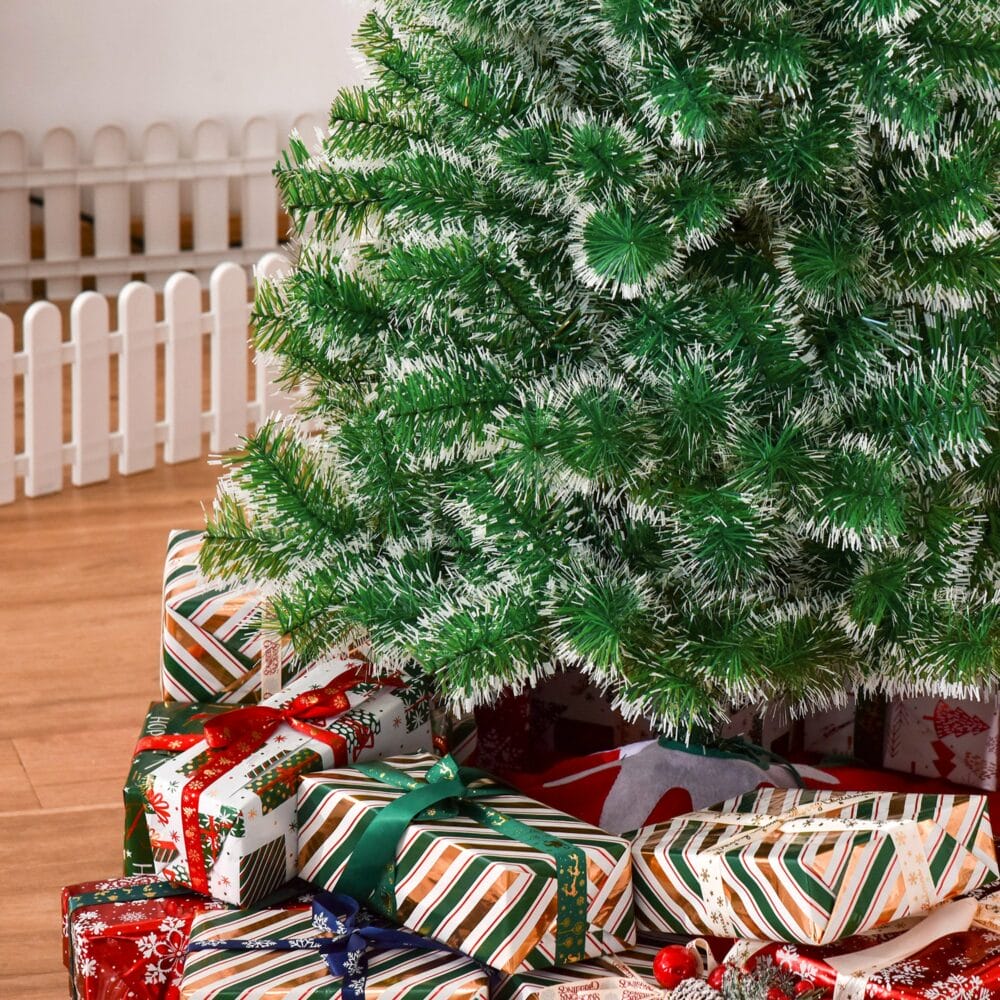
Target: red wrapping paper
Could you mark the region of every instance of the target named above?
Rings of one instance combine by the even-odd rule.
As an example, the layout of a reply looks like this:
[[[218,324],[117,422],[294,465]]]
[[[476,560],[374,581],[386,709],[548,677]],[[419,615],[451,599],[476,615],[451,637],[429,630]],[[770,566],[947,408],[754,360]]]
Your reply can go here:
[[[197,913],[227,907],[202,896],[186,893],[159,898],[122,899],[137,887],[159,884],[154,876],[130,876],[121,878],[72,885],[63,890],[63,943],[64,961],[70,972],[71,994],[79,1000],[171,1000],[175,999],[192,917]],[[97,897],[103,901],[76,906],[70,914],[71,900]]]
[[[964,933],[949,935],[912,957],[873,974],[865,992],[865,1000],[994,1000],[1000,996],[1000,936],[985,930],[974,928]],[[776,964],[819,987],[833,988],[836,978],[832,969],[824,963],[823,958],[871,946],[873,940],[853,938],[839,943],[834,947],[815,949],[804,946],[771,945],[762,953],[772,955]]]
[[[869,975],[864,996],[865,1000],[995,1000],[1000,997],[1000,934],[976,925],[965,931],[947,934],[916,953]],[[751,964],[768,955],[781,968],[806,981],[832,991],[838,977],[826,960],[834,957],[861,951],[897,937],[899,933],[887,932],[854,937],[823,947],[789,944],[769,944],[754,954]],[[996,887],[992,886],[973,895],[996,894]]]

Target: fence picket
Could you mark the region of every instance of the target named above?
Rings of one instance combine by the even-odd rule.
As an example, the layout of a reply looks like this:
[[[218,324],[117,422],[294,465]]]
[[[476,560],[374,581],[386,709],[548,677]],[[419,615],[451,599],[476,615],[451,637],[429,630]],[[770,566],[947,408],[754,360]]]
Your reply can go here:
[[[233,263],[224,263],[213,271],[210,286],[210,307],[213,325],[211,341],[211,410],[213,414],[210,447],[213,452],[226,451],[236,446],[238,437],[247,432],[247,367],[248,357],[246,275],[242,268]]]
[[[263,354],[257,354],[254,359],[256,382],[256,398],[259,404],[258,426],[274,415],[280,415],[290,413],[294,402],[287,392],[278,385],[277,380],[278,365]],[[280,253],[270,253],[263,256],[255,271],[255,276],[258,281],[277,277],[288,269],[288,261]]]
[[[93,291],[78,295],[70,310],[70,341],[63,343],[61,313],[51,302],[37,302],[27,310],[23,322],[24,349],[15,353],[13,322],[0,313],[0,505],[14,502],[18,480],[24,477],[24,496],[33,497],[63,489],[62,466],[71,465],[74,486],[108,479],[111,454],[118,452],[118,472],[126,475],[152,468],[158,463],[158,442],[164,442],[162,461],[173,463],[197,459],[203,455],[204,433],[209,432],[211,450],[218,452],[231,448],[250,426],[259,427],[269,415],[290,411],[298,394],[279,389],[263,355],[256,356],[251,399],[247,381],[249,307],[246,300],[246,274],[233,262],[218,265],[210,280],[208,311],[202,306],[202,285],[188,272],[172,274],[164,291],[165,320],[156,322],[156,296],[148,283],[130,282],[118,297],[118,331],[108,332],[109,299]],[[69,365],[72,440],[63,443],[63,368]],[[279,275],[288,265],[279,253],[264,255],[256,270],[258,278]],[[111,354],[118,354],[118,428],[111,432]],[[165,347],[163,418],[157,421],[158,343]],[[24,445],[20,453],[16,434],[19,396],[23,398]],[[203,372],[204,335],[210,336],[210,370]]]
[[[127,258],[131,253],[130,230],[130,197],[128,181],[117,179],[95,182],[93,194],[94,214],[94,254],[96,259]],[[128,142],[124,131],[116,126],[105,126],[95,134],[92,161],[95,167],[119,167],[124,170],[128,162]],[[124,269],[119,272],[97,274],[96,287],[99,292],[112,295],[120,291],[129,279],[128,272]]]
[[[0,263],[25,266],[30,258],[30,203],[28,185],[18,185],[7,188],[0,188]],[[12,179],[25,171],[27,163],[25,144],[22,134],[14,131],[0,132],[0,180]],[[0,280],[0,301],[12,301],[25,300],[30,297],[30,284],[26,279]]]
[[[24,430],[27,471],[25,482],[25,496],[36,497],[62,490],[62,395],[61,318],[58,308],[50,302],[37,302],[28,309],[24,318],[24,342],[27,359],[27,370],[24,380]]]
[[[244,248],[267,249],[274,247],[278,239],[277,224],[278,204],[276,187],[270,170],[277,155],[277,131],[274,122],[263,118],[253,118],[245,126],[242,137],[244,161],[259,161],[258,165],[245,167],[241,195],[241,241]]]
[[[80,193],[75,174],[78,165],[76,139],[68,129],[56,128],[45,134],[42,145],[42,163],[46,169],[54,172],[52,180],[42,189],[43,206],[45,259],[50,262],[73,261],[81,256],[80,210]],[[50,298],[68,298],[80,291],[80,280],[76,277],[49,278],[47,293]]]
[[[32,282],[45,281],[49,298],[68,298],[80,290],[80,279],[94,277],[99,292],[115,294],[136,272],[144,272],[159,290],[168,275],[178,269],[195,269],[202,279],[220,260],[229,259],[247,267],[278,244],[278,199],[271,173],[285,128],[267,117],[254,117],[240,129],[239,148],[230,154],[228,132],[215,120],[202,121],[191,138],[192,153],[181,156],[179,136],[172,124],[158,123],[149,127],[137,142],[113,124],[98,129],[93,137],[93,155],[87,163],[78,160],[79,139],[63,128],[54,129],[44,138],[38,162],[29,157],[24,137],[17,131],[0,131],[0,300],[25,300],[31,296]],[[302,115],[295,121],[309,147],[316,149],[315,127],[322,115]],[[179,212],[193,210],[194,236],[191,248],[181,249]],[[229,211],[240,209],[241,235],[239,246],[229,247]],[[94,256],[80,257],[81,233],[93,224]],[[39,260],[30,257],[35,226],[39,229],[47,251]],[[36,215],[30,208],[30,196],[37,191],[46,198],[44,210]],[[140,238],[132,214],[133,204],[139,207],[145,231]],[[80,216],[81,203],[88,209],[93,199],[93,220]],[[191,184],[191,206],[185,195]],[[239,206],[231,204],[238,190]]]
[[[118,372],[119,396],[119,427],[122,434],[122,446],[118,462],[119,474],[128,475],[154,468],[156,456],[156,393],[150,389],[156,385],[155,294],[148,284],[132,281],[121,292],[118,302],[118,312],[121,343]]]
[[[223,253],[229,248],[229,218],[228,197],[229,181],[225,176],[198,176],[197,171],[193,185],[192,202],[194,230],[193,239],[195,250]],[[225,129],[219,122],[212,120],[201,121],[195,130],[193,160],[200,165],[227,160],[228,155],[228,141]],[[200,268],[197,272],[200,281],[208,280],[212,268]]]
[[[155,256],[176,255],[179,251],[180,185],[177,179],[146,180],[143,189],[143,214],[144,254],[150,259],[145,279],[158,290],[163,288],[164,281],[173,266],[172,262],[164,268],[155,266]],[[168,123],[156,123],[146,130],[143,141],[143,159],[147,165],[170,164],[177,161],[179,154],[179,144],[176,130]]]
[[[70,316],[71,338],[73,346],[72,383],[72,441],[73,447],[72,484],[80,486],[107,480],[110,471],[109,412],[109,338],[108,305],[106,298],[95,292],[86,292],[74,299]]]
[[[316,115],[310,114],[303,114],[296,118],[293,124],[293,128],[298,131],[307,148],[311,152],[318,152],[320,147],[319,138],[317,134],[317,129],[320,123],[320,119]]]
[[[14,332],[13,323],[10,317],[0,313],[0,505],[13,502],[15,495],[15,418],[14,385]]]
[[[165,418],[168,426],[163,459],[168,463],[178,463],[199,457],[201,453],[201,397],[202,375],[201,286],[195,276],[187,273],[176,273],[169,278],[164,289],[164,304],[167,333],[165,357]]]

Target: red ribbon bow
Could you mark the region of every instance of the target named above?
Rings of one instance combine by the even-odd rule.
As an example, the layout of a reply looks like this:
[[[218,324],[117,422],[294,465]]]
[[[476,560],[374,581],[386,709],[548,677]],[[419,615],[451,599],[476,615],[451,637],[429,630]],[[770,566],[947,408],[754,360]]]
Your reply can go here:
[[[302,734],[336,748],[343,743],[342,738],[324,728],[314,725],[309,721],[341,715],[351,707],[346,692],[369,679],[367,668],[353,668],[323,688],[298,695],[283,709],[260,705],[252,705],[241,707],[212,718],[204,725],[203,736],[211,749],[244,748],[247,755],[262,746],[282,723],[286,723]]]

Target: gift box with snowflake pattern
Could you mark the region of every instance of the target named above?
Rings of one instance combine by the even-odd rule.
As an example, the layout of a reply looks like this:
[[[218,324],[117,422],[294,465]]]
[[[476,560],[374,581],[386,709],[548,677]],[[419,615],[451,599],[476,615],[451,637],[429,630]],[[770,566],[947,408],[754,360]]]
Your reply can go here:
[[[193,915],[220,909],[224,905],[175,888],[150,876],[129,876],[66,886],[62,893],[64,962],[69,970],[71,996],[79,1000],[104,1000],[121,997],[136,1000],[168,1000],[175,992],[187,944],[189,928]]]
[[[179,1000],[343,1000],[346,976],[353,976],[351,987],[362,1000],[489,1000],[489,978],[486,969],[469,958],[449,950],[369,946],[364,969],[346,967],[343,975],[334,976],[321,949],[336,937],[335,929],[318,922],[313,910],[262,910],[207,913],[193,921],[191,932],[192,947],[179,988]]]
[[[823,991],[835,1000],[996,1000],[1000,995],[1000,893],[994,886],[942,906],[916,924],[886,928],[878,932],[855,936],[823,947],[757,942],[739,942],[732,951],[729,959],[751,965],[768,959],[803,983]]]

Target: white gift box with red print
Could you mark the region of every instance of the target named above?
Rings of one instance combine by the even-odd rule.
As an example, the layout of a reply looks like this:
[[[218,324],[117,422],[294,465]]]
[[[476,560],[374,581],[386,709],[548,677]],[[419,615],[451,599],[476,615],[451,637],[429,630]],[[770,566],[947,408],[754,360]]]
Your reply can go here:
[[[337,660],[312,665],[278,694],[207,720],[203,737],[182,745],[183,738],[164,736],[162,749],[174,749],[168,741],[176,739],[178,753],[148,774],[145,809],[157,873],[168,880],[233,904],[250,905],[298,873],[295,791],[303,773],[431,748],[430,701],[425,680],[405,675],[372,679],[363,660]]]
[[[896,699],[890,704],[884,745],[883,764],[890,769],[941,779],[990,791],[998,789],[998,761],[1000,757],[1000,702],[949,698],[920,697]]]

